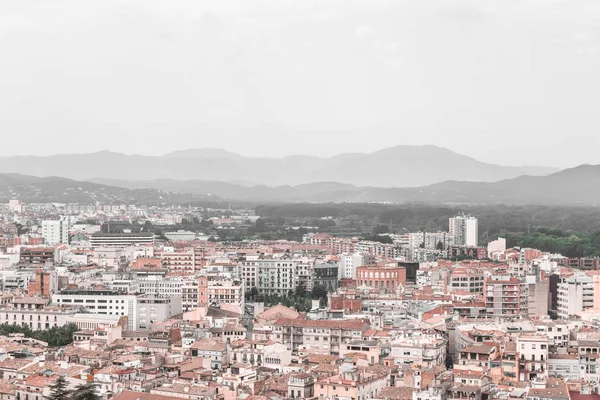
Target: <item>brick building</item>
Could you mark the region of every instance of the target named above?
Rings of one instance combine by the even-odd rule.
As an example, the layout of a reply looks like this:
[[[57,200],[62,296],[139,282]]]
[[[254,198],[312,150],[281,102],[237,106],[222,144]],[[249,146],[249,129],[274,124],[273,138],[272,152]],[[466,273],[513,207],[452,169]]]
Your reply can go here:
[[[358,268],[357,269],[357,286],[366,286],[366,287],[378,289],[386,291],[394,291],[400,286],[406,284],[406,269],[402,267],[391,266],[363,266]]]

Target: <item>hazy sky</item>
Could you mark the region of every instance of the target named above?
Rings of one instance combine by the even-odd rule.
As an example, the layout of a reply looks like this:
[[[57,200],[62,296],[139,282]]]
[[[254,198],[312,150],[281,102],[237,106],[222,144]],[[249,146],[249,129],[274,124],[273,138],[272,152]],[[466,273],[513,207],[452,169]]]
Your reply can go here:
[[[126,153],[159,154],[185,148],[218,147],[252,156],[279,156],[297,153],[323,156],[345,152],[370,151],[401,144],[436,144],[485,161],[514,165],[529,164],[567,166],[583,163],[600,163],[600,0],[515,0],[294,0],[130,0],[5,0],[0,3],[0,155],[89,152],[107,149]]]

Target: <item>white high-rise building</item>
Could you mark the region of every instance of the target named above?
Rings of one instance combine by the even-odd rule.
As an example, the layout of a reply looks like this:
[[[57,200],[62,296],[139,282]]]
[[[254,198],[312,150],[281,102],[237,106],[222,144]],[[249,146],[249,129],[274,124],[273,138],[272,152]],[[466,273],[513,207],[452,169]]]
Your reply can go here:
[[[104,289],[97,290],[95,289],[66,289],[52,296],[52,301],[54,305],[71,306],[77,306],[86,308],[88,312],[94,314],[115,315],[128,316],[128,330],[135,330],[138,325],[138,319],[136,303],[138,296],[133,294],[125,294],[117,291]]]
[[[477,218],[471,216],[461,215],[460,216],[456,216],[449,219],[449,232],[453,239],[453,244],[457,246],[478,246],[478,222]]]
[[[340,255],[340,262],[339,266],[338,275],[339,279],[356,279],[356,268],[364,265],[364,259],[363,255],[354,253],[345,253]]]
[[[558,284],[558,305],[557,309],[559,318],[567,319],[571,316],[577,315],[583,311],[594,307],[594,280],[585,273],[579,272],[572,276],[564,279]]]
[[[69,236],[69,224],[66,220],[60,219],[62,220],[50,220],[42,221],[42,237],[45,243],[49,245],[64,244],[68,244]]]

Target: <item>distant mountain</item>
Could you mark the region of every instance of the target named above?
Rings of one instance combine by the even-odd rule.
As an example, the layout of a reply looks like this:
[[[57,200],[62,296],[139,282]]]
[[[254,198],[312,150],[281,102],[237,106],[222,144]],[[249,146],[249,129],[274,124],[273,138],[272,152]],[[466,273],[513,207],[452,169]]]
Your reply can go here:
[[[184,181],[171,180],[167,179],[148,181],[130,181],[103,179],[94,179],[94,182],[114,186],[136,189],[150,188],[158,190],[176,193],[186,193],[194,195],[213,196],[225,199],[253,202],[336,202],[350,201],[366,189],[352,185],[332,182],[322,182],[293,186],[281,186],[271,187],[262,185],[254,186],[248,186],[225,182],[205,181],[196,180]]]
[[[473,203],[533,204],[576,205],[600,205],[600,165],[585,165],[567,169],[544,177],[522,176],[517,178],[491,183],[453,182],[446,182],[422,188],[428,191],[429,195],[442,199],[446,202],[463,199],[467,199]]]
[[[59,176],[76,180],[103,179],[115,179],[133,181],[147,181],[159,179],[194,180],[243,183],[243,185],[294,186],[316,182],[336,182],[361,186],[388,187],[410,187],[423,186],[451,180],[491,182],[526,175],[547,175],[558,170],[542,167],[510,167],[484,163],[437,146],[398,146],[367,154],[352,153],[326,158],[303,156],[292,156],[281,158],[249,158],[219,149],[196,149],[180,151],[160,156],[127,155],[105,151],[88,154],[68,154],[45,157],[33,156],[0,157],[0,173],[15,173],[37,176]]]
[[[106,204],[116,203],[153,205],[158,204],[185,204],[190,202],[207,201],[216,202],[221,199],[215,197],[175,193],[170,193],[161,190],[144,188],[132,189],[101,184],[90,182],[76,181],[64,178],[54,177],[47,177],[43,178],[16,174],[0,174],[0,202],[6,203],[11,199],[19,199],[26,203],[48,202],[93,204],[99,202]]]
[[[330,182],[324,182],[293,186],[280,186],[276,187],[258,186],[250,187],[229,183],[194,180],[190,181],[160,180],[133,182],[114,180],[103,180],[102,183],[135,189],[150,188],[166,191],[204,195],[212,195],[234,200],[257,202],[407,202],[481,204],[536,204],[559,205],[600,205],[600,166],[583,165],[578,167],[562,171],[546,176],[524,176],[496,182],[478,182],[448,181],[423,187],[403,188],[388,188],[366,187]]]

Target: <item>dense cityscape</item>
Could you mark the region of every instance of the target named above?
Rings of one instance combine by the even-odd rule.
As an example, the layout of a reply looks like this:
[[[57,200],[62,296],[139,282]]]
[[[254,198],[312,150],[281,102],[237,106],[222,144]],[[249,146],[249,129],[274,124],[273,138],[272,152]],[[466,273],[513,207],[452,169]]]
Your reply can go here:
[[[508,248],[506,238],[499,237],[482,243],[478,218],[459,212],[448,220],[447,230],[406,232],[402,227],[378,224],[365,237],[337,236],[322,231],[336,223],[336,217],[323,217],[295,229],[297,240],[256,237],[268,224],[250,208],[209,209],[200,207],[46,203],[26,204],[16,199],[2,206],[0,271],[2,290],[0,316],[0,392],[5,399],[38,400],[58,395],[61,383],[74,388],[96,387],[96,396],[121,400],[216,399],[274,400],[279,399],[407,399],[416,400],[493,399],[562,400],[598,397],[600,354],[600,259],[566,256],[533,248]],[[246,239],[227,240],[225,232],[245,227]],[[178,229],[187,221],[197,230]]]
[[[600,0],[0,0],[0,400],[600,400]]]

